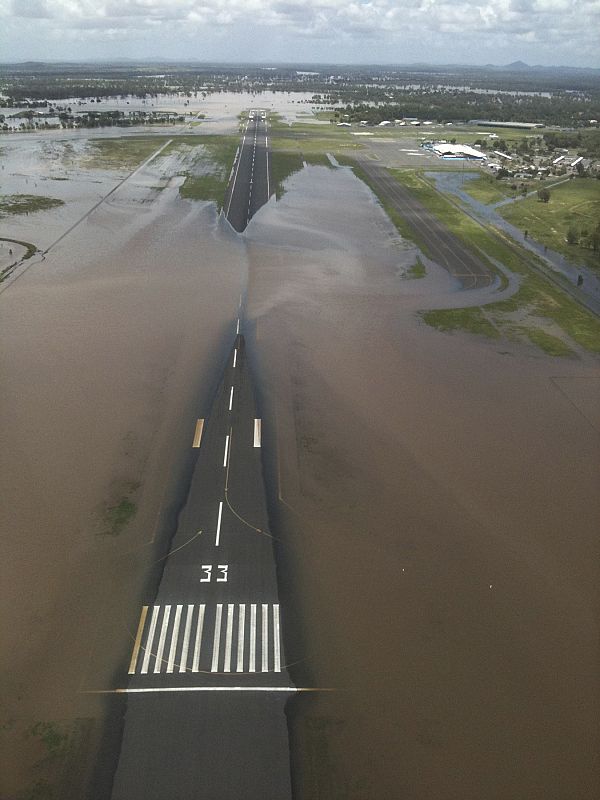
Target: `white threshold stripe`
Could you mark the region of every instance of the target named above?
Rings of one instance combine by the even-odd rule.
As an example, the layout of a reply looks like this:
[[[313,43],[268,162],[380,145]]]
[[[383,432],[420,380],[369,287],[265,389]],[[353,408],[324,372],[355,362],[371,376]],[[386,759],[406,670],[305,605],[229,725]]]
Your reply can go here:
[[[190,635],[193,616],[194,605],[188,605],[184,630],[184,635],[182,647],[182,651],[180,656],[179,673],[185,673],[187,668],[187,659],[189,648]]]
[[[224,469],[227,465],[228,454],[230,437],[228,434],[226,437],[224,453],[223,465]]]
[[[143,606],[141,611],[140,618],[133,648],[128,674],[132,675],[135,674],[139,652],[148,609],[148,606]]]
[[[243,672],[244,660],[244,644],[245,622],[245,604],[239,604],[238,627],[238,640],[237,663],[237,672]]]
[[[176,610],[173,629],[172,633],[167,666],[167,673],[172,673],[174,668],[175,658],[182,610],[183,606],[181,605],[176,605]]]
[[[280,628],[279,605],[278,603],[273,605],[274,647],[274,672],[281,672],[281,662],[280,639]]]
[[[141,674],[145,674],[148,672],[149,664],[155,632],[159,610],[160,607],[155,605],[153,608],[150,626],[146,642],[144,657],[142,663]]]
[[[213,651],[211,671],[215,673],[218,669],[220,643],[221,627],[223,604],[217,604],[215,616],[215,629],[213,643]]]
[[[233,364],[233,368],[235,368],[237,363],[237,349],[234,350]]]
[[[256,618],[257,604],[251,604],[250,611],[250,632],[249,655],[249,672],[255,672],[256,654]]]
[[[215,542],[215,546],[219,546],[220,542],[220,535],[222,519],[223,502],[220,500],[219,507],[217,525]]]
[[[269,607],[268,604],[262,604],[262,672],[268,672],[268,611]]]
[[[261,447],[261,419],[254,419],[254,442],[253,446],[256,448]]]
[[[199,672],[199,664],[202,638],[205,609],[205,604],[201,604],[199,610],[199,614],[197,622],[197,626],[192,665],[192,672]]]
[[[162,624],[159,639],[154,668],[154,674],[160,673],[162,664],[162,660],[169,619],[170,617],[171,605],[165,605]]]
[[[229,406],[229,411],[232,411],[233,399],[234,391],[234,387],[232,386],[230,391]]]
[[[225,651],[224,672],[231,672],[231,656],[232,648],[233,630],[234,604],[228,604],[227,609],[227,621],[226,634]]]

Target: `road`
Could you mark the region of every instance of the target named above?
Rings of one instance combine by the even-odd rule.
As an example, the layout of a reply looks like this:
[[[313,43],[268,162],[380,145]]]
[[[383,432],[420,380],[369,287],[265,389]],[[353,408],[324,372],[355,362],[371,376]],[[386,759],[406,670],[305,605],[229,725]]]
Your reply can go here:
[[[242,232],[258,209],[268,201],[271,193],[268,124],[260,112],[256,112],[255,116],[247,121],[233,167],[224,206],[226,217],[236,231]]]
[[[190,420],[190,444],[198,453],[187,502],[181,514],[156,597],[150,597],[131,621],[132,648],[123,664],[122,684],[116,691],[128,694],[121,752],[113,786],[112,800],[216,799],[281,800],[291,797],[288,738],[284,704],[295,691],[286,672],[282,636],[285,617],[278,600],[273,541],[269,532],[261,463],[262,423],[257,417],[244,343],[239,330],[217,396],[208,417]]]
[[[443,267],[466,288],[480,288],[490,286],[494,280],[494,276],[488,267],[463,245],[459,239],[455,236],[404,187],[390,175],[386,168],[363,158],[356,160],[372,183],[382,195],[386,197],[427,248],[426,255]]]

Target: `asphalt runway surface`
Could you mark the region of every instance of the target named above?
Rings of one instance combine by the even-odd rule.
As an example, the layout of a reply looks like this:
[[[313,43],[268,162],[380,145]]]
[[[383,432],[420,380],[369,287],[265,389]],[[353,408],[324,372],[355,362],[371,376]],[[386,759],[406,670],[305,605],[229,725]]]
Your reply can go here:
[[[426,246],[428,255],[460,282],[463,287],[471,289],[487,287],[493,283],[495,278],[487,266],[478,259],[432,214],[404,187],[391,176],[386,168],[361,157],[357,162],[380,192],[388,198],[398,212]]]
[[[236,231],[242,232],[258,209],[267,202],[271,194],[268,131],[268,124],[260,112],[256,112],[255,116],[247,121],[233,167],[224,206],[226,217]]]
[[[238,334],[209,418],[190,420],[190,446],[199,450],[187,501],[180,517],[156,597],[149,598],[130,627],[135,634],[118,690],[128,695],[121,752],[112,792],[113,800],[154,800],[198,798],[281,800],[291,797],[288,738],[284,704],[296,690],[286,672],[282,641],[283,616],[279,605],[272,537],[268,527],[261,459],[261,420],[256,417],[253,391],[238,320]]]

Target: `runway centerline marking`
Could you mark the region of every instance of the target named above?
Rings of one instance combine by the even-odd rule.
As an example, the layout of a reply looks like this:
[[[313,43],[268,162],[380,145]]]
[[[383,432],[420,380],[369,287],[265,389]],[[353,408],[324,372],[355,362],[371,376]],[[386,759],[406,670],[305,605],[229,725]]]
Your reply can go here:
[[[220,501],[219,505],[217,525],[216,532],[215,542],[215,546],[219,546],[220,542],[220,535],[222,519],[223,501]]]
[[[255,449],[261,447],[261,419],[254,419],[254,436],[253,445]]]
[[[236,368],[237,360],[237,349],[234,350],[233,364],[233,368]]]
[[[229,452],[229,444],[230,438],[229,433],[226,437],[224,452],[223,467],[227,467],[228,456]]]
[[[195,448],[199,448],[200,446],[203,433],[204,422],[204,418],[197,419],[194,436],[192,447]]]
[[[232,385],[230,392],[229,407],[229,411],[232,411],[233,399],[234,392],[234,388]]]

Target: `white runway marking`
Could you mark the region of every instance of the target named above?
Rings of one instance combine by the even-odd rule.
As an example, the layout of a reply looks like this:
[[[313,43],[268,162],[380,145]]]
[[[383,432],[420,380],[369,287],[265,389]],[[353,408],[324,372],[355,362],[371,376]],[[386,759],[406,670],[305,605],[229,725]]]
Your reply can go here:
[[[232,648],[233,628],[234,608],[234,604],[228,604],[227,611],[227,621],[226,632],[225,649],[224,672],[231,672],[231,654]]]
[[[194,436],[193,443],[193,448],[199,448],[200,446],[203,432],[204,422],[204,418],[202,418],[197,420]]]
[[[162,659],[170,615],[171,607],[170,605],[165,605],[164,610],[163,618],[154,667],[154,674],[160,673],[162,665]]]
[[[200,657],[203,627],[205,612],[205,604],[200,604],[199,613],[197,624],[196,637],[193,656],[192,667],[192,672],[199,672],[199,661]]]
[[[268,604],[262,604],[262,672],[268,672]]]
[[[223,604],[217,604],[215,618],[215,629],[213,643],[213,649],[211,671],[215,673],[218,669],[220,641],[221,630],[222,612]]]
[[[144,628],[148,610],[148,606],[143,606],[141,611],[140,618],[136,635],[130,663],[129,667],[128,674],[135,674],[136,666]]]
[[[238,317],[237,322],[236,334],[239,334],[240,332],[240,321]]]
[[[229,407],[229,411],[232,411],[233,399],[234,392],[234,388],[232,385],[230,392]]]
[[[255,672],[256,654],[256,614],[257,608],[256,604],[251,604],[250,623],[250,632],[249,655],[249,672]]]
[[[148,671],[149,663],[157,621],[160,606],[154,606],[152,613],[150,627],[146,642],[144,657],[142,663],[141,673],[145,675]]]
[[[303,687],[259,687],[237,686],[233,687],[221,686],[205,686],[193,687],[185,686],[183,687],[158,687],[136,688],[121,688],[88,692],[85,693],[102,694],[139,693],[180,692],[225,692],[229,691],[234,692],[288,692],[292,693],[301,692],[318,692],[335,691],[331,689]]]
[[[274,672],[281,672],[280,634],[279,604],[273,604],[273,625],[274,629],[273,633],[274,639]]]
[[[245,616],[245,604],[239,604],[238,625],[238,640],[237,663],[237,672],[243,672],[244,660],[244,650]]]
[[[173,629],[172,633],[167,666],[167,673],[172,673],[174,668],[176,650],[182,610],[183,606],[181,605],[176,605],[176,610]]]
[[[234,350],[233,364],[233,368],[235,368],[237,363],[237,349]]]
[[[190,635],[193,616],[194,605],[189,605],[188,604],[184,629],[184,633],[181,656],[180,655],[179,672],[181,673],[185,673],[187,668],[187,659],[189,648]]]
[[[227,466],[228,453],[230,436],[228,435],[226,436],[225,447],[224,452],[223,467]]]
[[[261,447],[261,419],[254,419],[254,447],[257,448]]]
[[[215,546],[219,546],[220,542],[220,534],[222,518],[223,502],[224,501],[220,501],[219,506],[217,525],[215,542]]]

